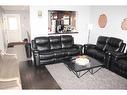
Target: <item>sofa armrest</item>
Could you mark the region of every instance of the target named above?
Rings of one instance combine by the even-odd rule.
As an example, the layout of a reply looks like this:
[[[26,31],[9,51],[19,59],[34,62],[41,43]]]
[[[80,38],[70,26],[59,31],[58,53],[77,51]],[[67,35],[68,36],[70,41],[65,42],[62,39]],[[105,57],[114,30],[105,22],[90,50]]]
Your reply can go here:
[[[30,41],[32,42],[32,48],[35,48],[35,44],[34,40]]]
[[[35,49],[32,48],[33,53],[39,53],[39,50]]]
[[[126,47],[126,44],[124,43],[123,42],[119,48],[118,52],[122,52],[123,53]]]
[[[84,44],[83,48],[84,46],[84,52],[85,54],[88,49],[90,49],[94,48],[92,49],[96,48],[96,45],[92,44]]]
[[[96,45],[92,44],[84,44],[84,47],[87,48],[96,48]]]
[[[115,52],[113,52],[111,56],[113,56],[115,59],[115,61],[119,59],[126,58],[127,58],[127,53]]]
[[[33,57],[35,66],[39,66],[40,64],[40,54],[39,50],[35,49],[32,48],[33,53]]]
[[[75,44],[73,45],[79,48],[82,48],[83,45],[79,44]]]
[[[114,56],[122,56],[120,57],[125,56],[127,55],[127,53],[120,52],[112,51],[107,51],[106,54],[116,57]]]
[[[83,51],[83,45],[79,44],[74,44],[74,47],[78,48],[80,52],[80,54],[84,54],[83,53],[82,49]]]
[[[106,52],[107,54],[115,59],[115,61],[122,58],[127,58],[127,53],[117,52],[113,51],[110,51]]]

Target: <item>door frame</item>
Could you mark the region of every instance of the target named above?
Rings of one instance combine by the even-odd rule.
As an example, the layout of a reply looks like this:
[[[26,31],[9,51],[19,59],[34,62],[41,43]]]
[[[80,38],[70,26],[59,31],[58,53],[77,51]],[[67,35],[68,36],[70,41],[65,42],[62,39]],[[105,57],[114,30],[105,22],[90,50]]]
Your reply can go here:
[[[20,16],[20,14],[4,14],[4,19],[6,20],[5,23],[5,30],[7,33],[7,35],[8,43],[12,41],[9,41],[9,36],[8,38],[9,33],[7,32],[9,32],[8,27],[8,17],[10,17],[13,16],[11,17],[16,16],[18,19],[18,31],[20,35],[19,36],[19,41],[16,42],[22,42],[22,35],[21,30],[21,26],[20,19],[21,21]]]

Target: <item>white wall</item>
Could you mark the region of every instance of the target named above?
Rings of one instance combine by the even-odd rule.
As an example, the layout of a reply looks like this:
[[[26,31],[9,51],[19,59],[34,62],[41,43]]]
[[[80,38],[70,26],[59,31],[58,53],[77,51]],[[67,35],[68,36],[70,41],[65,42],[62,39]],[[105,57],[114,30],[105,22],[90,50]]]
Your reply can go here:
[[[94,43],[95,44],[99,35],[104,35],[111,36],[123,39],[126,44],[127,42],[127,31],[123,31],[121,28],[121,24],[124,18],[127,18],[127,14],[126,9],[127,11],[127,6],[92,6],[90,9],[90,23],[92,23],[94,27],[93,28],[92,32],[90,36],[90,43]],[[107,18],[107,24],[105,28],[99,28],[98,23],[98,19],[101,14],[104,14],[102,13],[106,14]]]
[[[38,36],[47,36],[48,34],[48,10],[64,10],[73,11],[77,11],[77,32],[80,32],[77,34],[71,34],[74,38],[75,43],[80,44],[88,43],[87,42],[88,35],[88,31],[89,15],[89,7],[87,6],[30,6],[30,19],[31,29],[31,33],[32,39]],[[42,11],[42,17],[38,17],[38,11]]]
[[[4,52],[5,48],[4,38],[4,34],[3,21],[3,14],[4,12],[2,8],[0,6],[0,50],[3,50]]]
[[[123,39],[126,44],[127,42],[127,31],[123,31],[121,28],[121,24],[123,19],[127,17],[127,11],[126,13],[127,7],[127,6],[30,6],[30,18],[31,28],[31,32],[32,40],[34,37],[41,36],[47,36],[48,34],[48,10],[64,10],[77,11],[77,29],[79,33],[77,34],[71,34],[75,39],[75,43],[79,44],[83,44],[87,43],[88,33],[88,25],[89,23],[93,24],[93,29],[90,36],[90,42],[88,43],[92,43],[95,44],[97,40],[98,36],[102,35],[111,36]],[[107,17],[107,24],[105,28],[99,28],[98,23],[98,19],[101,14],[102,14],[105,13]],[[38,17],[38,11],[42,10],[42,17]]]

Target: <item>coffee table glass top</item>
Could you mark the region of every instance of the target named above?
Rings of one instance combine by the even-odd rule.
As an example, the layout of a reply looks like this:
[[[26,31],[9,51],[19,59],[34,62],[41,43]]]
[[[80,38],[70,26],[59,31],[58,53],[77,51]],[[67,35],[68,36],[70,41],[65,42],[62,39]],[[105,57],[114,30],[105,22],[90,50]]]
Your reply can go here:
[[[100,62],[95,59],[91,57],[87,56],[87,57],[89,60],[89,65],[79,65],[75,63],[75,61],[76,57],[73,58],[69,60],[67,60],[63,63],[66,65],[72,70],[76,71],[74,72],[79,72],[84,70],[88,70],[94,68],[103,66],[104,65],[100,63]]]

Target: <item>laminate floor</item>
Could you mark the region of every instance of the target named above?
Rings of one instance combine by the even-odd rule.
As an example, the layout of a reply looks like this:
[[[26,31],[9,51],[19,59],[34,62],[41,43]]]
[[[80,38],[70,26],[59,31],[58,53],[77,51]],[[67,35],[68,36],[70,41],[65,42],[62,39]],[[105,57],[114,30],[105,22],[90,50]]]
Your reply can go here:
[[[22,86],[22,89],[61,89],[57,83],[53,78],[49,72],[46,68],[45,66],[38,67],[38,68],[34,66],[31,60],[30,61],[22,62],[20,62],[20,74]]]
[[[20,74],[22,86],[22,89],[61,89],[57,83],[53,78],[49,72],[46,68],[45,66],[38,67],[38,68],[34,66],[32,61],[30,60],[31,61],[20,62]]]
[[[13,47],[7,49],[7,53],[14,54],[16,54],[19,62],[20,70],[20,75],[21,79],[22,89],[61,89],[57,83],[51,75],[45,66],[42,66],[38,68],[34,66],[32,61],[29,59],[27,59],[24,45],[23,44],[21,45],[16,45]]]

